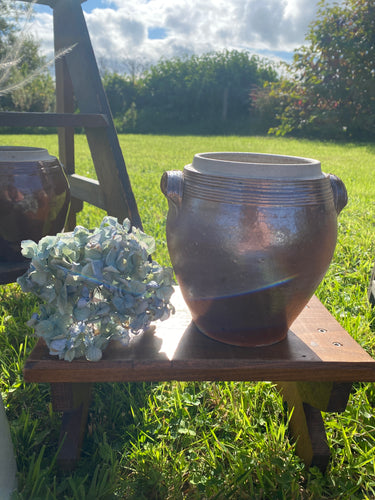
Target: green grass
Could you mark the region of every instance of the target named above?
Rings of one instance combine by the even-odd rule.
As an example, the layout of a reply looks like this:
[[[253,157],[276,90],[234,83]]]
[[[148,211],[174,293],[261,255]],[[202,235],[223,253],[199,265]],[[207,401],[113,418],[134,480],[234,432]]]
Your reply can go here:
[[[59,472],[54,462],[59,434],[59,417],[51,411],[48,386],[23,383],[22,366],[35,341],[25,323],[37,306],[36,299],[22,293],[16,283],[0,287],[0,339],[1,391],[10,425],[17,456],[19,492],[18,499],[196,499],[337,499],[375,499],[375,390],[373,384],[355,383],[348,407],[344,414],[326,414],[326,427],[332,458],[325,476],[313,468],[307,472],[290,442],[281,398],[271,383],[214,383],[96,384],[90,409],[88,431],[84,441],[81,462],[70,477]],[[375,146],[368,144],[349,144],[266,137],[218,137],[127,135],[120,139],[145,231],[155,237],[157,245],[156,260],[165,265],[170,264],[165,239],[166,202],[158,187],[163,170],[180,169],[191,161],[195,153],[206,151],[250,151],[297,155],[319,159],[325,172],[332,172],[342,178],[348,190],[349,202],[339,218],[339,235],[334,259],[317,292],[318,296],[339,321],[368,352],[375,356],[374,312],[367,303],[367,288],[375,255]],[[0,144],[42,146],[57,155],[57,140],[55,136],[1,136]],[[95,177],[85,136],[76,136],[76,169],[79,174]],[[93,227],[101,220],[103,212],[86,205],[78,217],[78,223]]]

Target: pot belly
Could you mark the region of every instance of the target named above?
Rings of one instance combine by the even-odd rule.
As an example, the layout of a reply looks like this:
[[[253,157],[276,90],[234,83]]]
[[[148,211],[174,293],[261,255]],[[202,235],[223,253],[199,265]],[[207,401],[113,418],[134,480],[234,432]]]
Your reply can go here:
[[[55,234],[63,229],[70,204],[70,193],[68,183],[60,165],[55,165],[48,168],[41,168],[31,164],[29,173],[22,171],[17,173],[17,167],[13,168],[12,175],[0,175],[0,261],[21,261],[25,260],[21,253],[21,240],[31,239],[37,242],[44,236]]]
[[[336,241],[336,216],[330,203],[295,207],[264,207],[213,203],[209,201],[191,199],[186,201],[178,215],[172,214],[168,217],[167,230],[167,240],[173,266],[184,297],[191,311],[193,320],[201,331],[212,338],[232,345],[254,346],[269,345],[285,338],[289,327],[308,301],[326,272],[332,257]]]

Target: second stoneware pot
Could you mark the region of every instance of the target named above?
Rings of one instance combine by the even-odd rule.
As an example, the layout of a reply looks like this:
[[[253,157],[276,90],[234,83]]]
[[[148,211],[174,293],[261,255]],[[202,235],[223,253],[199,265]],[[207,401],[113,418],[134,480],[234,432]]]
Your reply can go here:
[[[347,194],[344,184],[336,176],[322,173],[320,162],[316,160],[286,156],[251,153],[203,153],[195,155],[192,164],[186,165],[182,171],[170,171],[163,174],[160,187],[170,203],[167,221],[167,243],[173,267],[184,298],[191,312],[193,321],[201,332],[218,341],[239,346],[265,346],[281,341],[286,337],[289,327],[310,299],[329,267],[335,248],[337,233],[337,215],[347,203]]]
[[[37,242],[44,236],[56,234],[63,229],[70,204],[70,192],[67,178],[61,165],[56,157],[49,155],[47,149],[27,147],[5,147],[0,147],[0,262],[22,262],[24,259],[21,253],[21,240],[31,239]]]

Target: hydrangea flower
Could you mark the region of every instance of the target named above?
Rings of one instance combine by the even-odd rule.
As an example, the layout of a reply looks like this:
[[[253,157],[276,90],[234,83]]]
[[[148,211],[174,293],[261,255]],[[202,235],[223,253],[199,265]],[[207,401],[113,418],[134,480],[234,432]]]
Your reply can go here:
[[[169,301],[173,291],[173,273],[171,268],[162,267],[150,258],[155,248],[154,239],[131,225],[127,218],[121,225],[114,217],[105,216],[96,230],[91,231],[79,225],[72,232],[43,237],[38,243],[27,239],[21,243],[22,254],[31,260],[28,271],[17,280],[23,291],[33,293],[43,300],[38,314],[33,316],[28,323],[39,337],[43,337],[51,353],[69,361],[82,356],[91,361],[98,361],[109,340],[115,337],[127,343],[130,337],[146,330],[152,321],[167,319],[173,310]]]

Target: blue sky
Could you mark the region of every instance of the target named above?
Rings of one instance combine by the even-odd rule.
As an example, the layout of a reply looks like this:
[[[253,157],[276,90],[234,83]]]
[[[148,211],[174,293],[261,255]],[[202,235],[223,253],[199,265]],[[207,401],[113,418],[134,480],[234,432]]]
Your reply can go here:
[[[94,9],[108,6],[108,2],[104,2],[101,0],[86,0],[88,1],[82,3],[83,10],[88,13],[89,13]],[[35,11],[38,12],[45,12],[49,13],[51,12],[51,8],[40,4],[36,4],[35,7]]]
[[[85,12],[90,12],[95,8],[99,8],[105,6],[107,6],[103,4],[105,3],[100,0],[89,0],[85,2],[82,5]]]
[[[146,65],[157,62],[161,57],[167,58],[227,49],[247,50],[252,53],[275,60],[290,60],[294,50],[302,45],[310,22],[316,18],[318,0],[86,0],[82,5],[96,56],[101,66],[111,70],[120,71],[128,66],[130,60],[139,65]],[[52,10],[48,7],[36,5],[33,24],[31,28],[40,42],[42,51],[47,55],[52,55],[53,40],[52,35]]]

